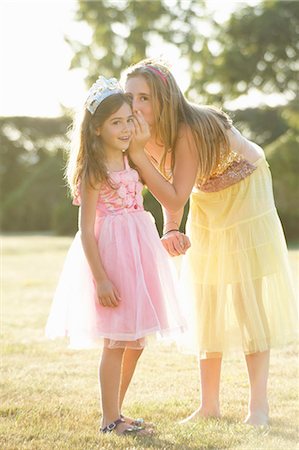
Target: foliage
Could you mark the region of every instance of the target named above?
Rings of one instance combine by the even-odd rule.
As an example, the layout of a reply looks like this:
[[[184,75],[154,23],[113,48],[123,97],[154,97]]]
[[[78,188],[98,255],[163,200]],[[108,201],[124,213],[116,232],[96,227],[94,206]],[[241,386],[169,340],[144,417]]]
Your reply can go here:
[[[236,4],[236,9],[226,23],[217,23],[203,0],[124,0],[89,2],[79,0],[75,19],[86,23],[91,31],[91,41],[87,44],[66,38],[74,53],[71,67],[85,68],[88,74],[86,80],[89,85],[99,74],[119,76],[122,70],[148,55],[152,46],[159,48],[166,43],[176,47],[189,64],[190,84],[187,92],[195,99],[222,105],[224,101],[234,99],[254,88],[266,93],[285,93],[289,100],[295,98],[299,91],[297,74],[298,66],[299,2],[271,0],[263,1],[254,6],[247,6],[243,3]]]
[[[56,235],[64,236],[65,235],[74,235],[78,228],[78,208],[71,205],[70,201],[66,201],[65,195],[60,201],[56,203],[52,210],[51,219],[50,229],[53,230]]]
[[[206,91],[213,102],[218,100],[221,104],[226,100],[231,100],[243,94],[247,94],[252,87],[266,94],[281,93],[287,95],[289,100],[295,98],[299,91],[298,79],[299,47],[298,43],[299,27],[299,1],[285,1],[269,0],[260,2],[254,6],[243,6],[237,9],[225,24],[215,24],[213,31],[213,36],[206,40],[206,49],[201,56],[202,69],[198,78],[193,70],[190,90],[194,89],[199,92]],[[213,85],[214,90],[210,91]]]
[[[261,146],[264,147],[278,139],[289,130],[289,126],[287,120],[283,118],[282,114],[285,107],[268,108],[270,107],[261,107],[259,108],[249,108],[242,110],[227,111],[232,119],[235,126],[249,139]]]
[[[0,119],[1,185],[1,223],[3,231],[23,231],[48,230],[52,228],[53,216],[58,204],[65,203],[64,217],[70,217],[70,200],[66,200],[67,190],[63,179],[64,159],[64,151],[68,145],[65,136],[69,122],[68,118],[41,119],[26,117],[10,117]]]
[[[86,79],[88,86],[98,77],[99,73],[105,76],[119,76],[122,70],[146,56],[150,43],[154,43],[159,47],[162,42],[172,43],[181,48],[182,52],[187,54],[197,34],[195,19],[203,16],[204,0],[141,0],[103,0],[95,2],[91,1],[79,0],[76,15],[76,20],[81,21],[88,25],[92,34],[91,41],[86,44],[66,38],[73,50],[74,56],[71,64],[72,68],[85,68],[88,74]]]
[[[290,241],[298,239],[299,209],[298,210],[299,189],[298,177],[299,169],[299,136],[290,132],[285,134],[266,148],[274,183],[274,193],[277,207],[286,235]]]

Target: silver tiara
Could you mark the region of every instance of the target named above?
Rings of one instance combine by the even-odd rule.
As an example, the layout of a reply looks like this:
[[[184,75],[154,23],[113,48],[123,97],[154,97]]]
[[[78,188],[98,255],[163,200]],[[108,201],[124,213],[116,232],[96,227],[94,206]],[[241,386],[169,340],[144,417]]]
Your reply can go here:
[[[124,92],[121,87],[117,79],[115,78],[106,79],[104,76],[100,76],[97,80],[88,91],[88,95],[85,104],[86,108],[90,111],[91,114],[94,114],[97,108],[101,102],[109,96],[115,94]]]

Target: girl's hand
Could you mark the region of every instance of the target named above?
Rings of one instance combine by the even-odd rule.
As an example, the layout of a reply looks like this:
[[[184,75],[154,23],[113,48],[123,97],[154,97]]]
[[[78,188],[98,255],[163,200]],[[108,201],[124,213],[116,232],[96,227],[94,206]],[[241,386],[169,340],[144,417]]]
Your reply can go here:
[[[134,126],[133,131],[133,136],[129,148],[129,154],[134,163],[134,157],[138,157],[138,154],[143,153],[145,145],[151,136],[149,126],[145,120],[141,112],[137,110],[137,112],[133,117]]]
[[[99,304],[105,307],[117,307],[121,299],[119,294],[117,290],[110,280],[107,279],[96,283],[96,288]]]
[[[164,247],[171,256],[178,256],[182,254],[185,254],[187,250],[191,245],[189,238],[185,234],[175,230],[168,233],[164,236],[162,236],[161,240]]]

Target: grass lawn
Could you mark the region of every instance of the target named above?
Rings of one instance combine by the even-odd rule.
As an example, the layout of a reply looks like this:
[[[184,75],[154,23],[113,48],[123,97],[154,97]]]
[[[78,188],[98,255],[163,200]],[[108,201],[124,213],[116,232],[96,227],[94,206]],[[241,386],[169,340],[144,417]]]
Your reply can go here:
[[[35,235],[31,236],[7,236],[2,238],[3,282],[1,308],[1,363],[0,450],[33,449],[85,450],[105,449],[109,450],[158,449],[194,450],[205,449],[234,449],[292,450],[298,448],[298,347],[295,342],[282,350],[272,350],[269,384],[271,427],[267,430],[257,430],[242,424],[247,411],[248,383],[243,355],[234,356],[224,361],[222,374],[221,395],[223,419],[219,420],[210,419],[182,426],[177,424],[178,420],[184,418],[198,406],[199,383],[196,357],[179,354],[174,345],[167,347],[154,341],[145,350],[128,393],[124,413],[137,417],[142,417],[157,424],[155,434],[151,437],[123,437],[99,434],[100,413],[97,374],[100,350],[73,351],[68,349],[65,341],[47,341],[44,337],[44,329],[53,294],[66,252],[71,242],[70,238]],[[299,251],[291,250],[290,255],[293,271],[298,287],[299,269]]]

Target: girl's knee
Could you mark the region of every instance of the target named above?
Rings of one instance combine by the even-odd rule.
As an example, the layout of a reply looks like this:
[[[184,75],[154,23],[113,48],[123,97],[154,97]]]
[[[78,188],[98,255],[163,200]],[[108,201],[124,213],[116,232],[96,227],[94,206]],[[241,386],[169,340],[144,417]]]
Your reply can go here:
[[[102,360],[104,356],[105,357],[108,357],[113,358],[122,357],[125,351],[125,348],[110,348],[104,345],[102,355]]]
[[[136,360],[137,361],[140,357],[143,352],[144,349],[143,348],[139,349],[126,348],[126,355],[130,355],[131,358]]]

